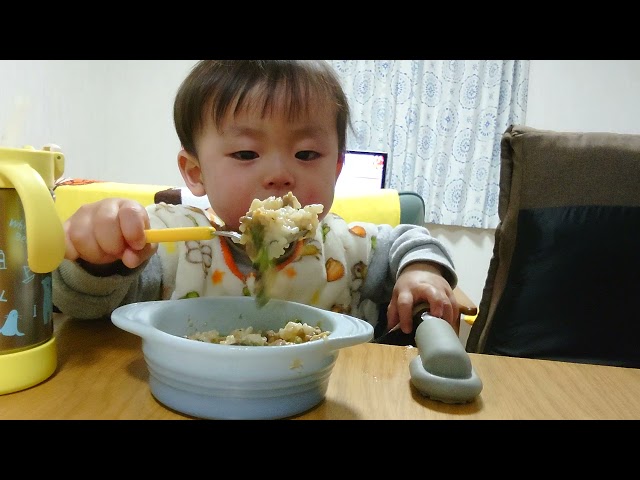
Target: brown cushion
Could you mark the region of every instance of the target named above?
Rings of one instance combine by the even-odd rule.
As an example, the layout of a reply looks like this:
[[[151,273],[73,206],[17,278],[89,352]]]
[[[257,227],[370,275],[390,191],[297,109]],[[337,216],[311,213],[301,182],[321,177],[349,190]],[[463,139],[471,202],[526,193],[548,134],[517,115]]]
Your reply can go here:
[[[478,313],[468,338],[467,351],[539,358],[640,367],[640,349],[636,348],[640,327],[640,322],[630,321],[640,285],[640,135],[586,132],[556,132],[511,125],[502,137],[499,209],[500,224],[496,227],[494,248]]]

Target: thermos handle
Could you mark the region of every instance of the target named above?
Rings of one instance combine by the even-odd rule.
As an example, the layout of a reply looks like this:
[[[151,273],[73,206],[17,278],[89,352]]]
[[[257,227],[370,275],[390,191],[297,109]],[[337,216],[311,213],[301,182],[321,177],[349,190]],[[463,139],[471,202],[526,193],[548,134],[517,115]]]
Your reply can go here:
[[[27,257],[29,268],[36,273],[47,273],[56,269],[64,259],[65,249],[65,236],[63,226],[56,210],[51,192],[38,172],[27,163],[10,160],[3,160],[0,175],[6,176],[15,188],[23,205],[26,227]]]

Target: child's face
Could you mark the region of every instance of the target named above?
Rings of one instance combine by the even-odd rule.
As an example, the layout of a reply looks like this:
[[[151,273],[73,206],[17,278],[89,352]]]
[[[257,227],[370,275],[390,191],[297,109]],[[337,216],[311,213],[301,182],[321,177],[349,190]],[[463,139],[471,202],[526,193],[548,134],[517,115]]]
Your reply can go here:
[[[197,195],[206,192],[213,209],[229,228],[238,230],[240,217],[246,214],[252,201],[256,198],[262,200],[270,196],[282,196],[291,190],[302,205],[315,204],[324,204],[323,218],[332,206],[335,185],[342,166],[339,155],[335,111],[325,106],[320,106],[307,117],[293,120],[278,112],[261,118],[260,112],[251,107],[235,114],[228,114],[219,131],[211,120],[207,121],[196,143],[198,155],[197,160],[183,150],[179,156],[179,165],[188,187]]]

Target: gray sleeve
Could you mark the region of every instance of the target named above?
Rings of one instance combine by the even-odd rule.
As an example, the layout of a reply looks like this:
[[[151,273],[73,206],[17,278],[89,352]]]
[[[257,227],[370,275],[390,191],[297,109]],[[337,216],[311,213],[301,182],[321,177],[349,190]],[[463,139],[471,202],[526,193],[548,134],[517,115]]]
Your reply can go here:
[[[458,280],[454,267],[454,262],[449,252],[442,242],[434,238],[425,227],[403,224],[393,227],[384,224],[378,226],[376,247],[368,267],[367,277],[362,292],[365,297],[374,300],[377,304],[382,300],[388,302],[396,280],[401,271],[411,263],[428,261],[438,264],[443,267],[443,276],[454,289]]]
[[[75,262],[64,260],[58,268],[52,273],[53,303],[61,312],[77,319],[93,319],[109,316],[114,309],[121,305],[139,301],[157,300],[161,298],[161,286],[162,270],[159,255],[153,255],[148,261],[135,269],[127,269],[124,273],[101,277],[92,275]]]

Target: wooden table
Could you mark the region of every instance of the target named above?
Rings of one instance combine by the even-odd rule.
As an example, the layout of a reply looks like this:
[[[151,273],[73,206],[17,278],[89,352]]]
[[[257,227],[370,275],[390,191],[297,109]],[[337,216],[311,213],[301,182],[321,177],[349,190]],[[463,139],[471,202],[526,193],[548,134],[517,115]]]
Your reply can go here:
[[[408,363],[419,353],[416,348],[374,344],[366,344],[341,349],[333,371],[325,400],[316,407],[293,419],[640,419],[640,369],[631,369],[474,354],[470,355],[474,368],[483,382],[483,391],[472,403],[458,405],[449,405],[423,397],[411,384]],[[0,396],[0,419],[187,419],[191,418],[168,409],[153,398],[148,385],[148,373],[142,353],[140,338],[117,328],[109,320],[93,321],[72,320],[56,313],[54,317],[59,367],[49,379],[30,389]]]

